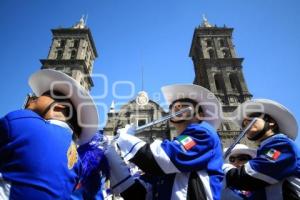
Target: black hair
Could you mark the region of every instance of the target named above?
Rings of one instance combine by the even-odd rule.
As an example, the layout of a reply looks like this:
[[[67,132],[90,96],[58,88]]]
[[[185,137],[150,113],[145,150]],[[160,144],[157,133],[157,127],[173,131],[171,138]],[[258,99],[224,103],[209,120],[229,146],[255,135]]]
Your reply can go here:
[[[274,123],[274,126],[272,127],[271,128],[274,133],[279,133],[279,127],[276,121],[277,120],[273,120],[275,119],[270,116],[271,115],[265,114],[263,118],[265,122],[270,123]]]

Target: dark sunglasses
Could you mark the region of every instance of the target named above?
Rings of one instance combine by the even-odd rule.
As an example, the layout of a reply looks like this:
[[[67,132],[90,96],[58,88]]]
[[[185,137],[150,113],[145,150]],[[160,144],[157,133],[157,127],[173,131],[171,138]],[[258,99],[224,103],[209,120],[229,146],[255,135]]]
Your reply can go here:
[[[229,161],[232,163],[236,161],[237,160],[243,162],[251,160],[251,156],[247,155],[239,155],[237,156],[231,156],[229,157]]]
[[[36,100],[38,97],[33,93],[28,93],[24,102],[23,107],[24,108],[26,108],[27,107],[29,102],[32,101]]]

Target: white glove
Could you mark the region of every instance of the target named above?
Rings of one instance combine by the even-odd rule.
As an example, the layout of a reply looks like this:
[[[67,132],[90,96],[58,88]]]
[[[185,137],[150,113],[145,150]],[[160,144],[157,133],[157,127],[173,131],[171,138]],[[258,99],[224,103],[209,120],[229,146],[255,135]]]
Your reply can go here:
[[[131,125],[126,125],[125,128],[120,129],[117,131],[119,135],[119,136],[116,141],[117,144],[120,149],[122,157],[123,157],[125,161],[129,161],[137,152],[140,148],[146,144],[146,143],[137,137],[136,138],[133,134],[135,133],[135,126]]]
[[[222,171],[223,170],[225,174],[229,171],[234,168],[237,168],[233,165],[228,163],[224,163],[222,167]]]
[[[234,168],[237,168],[233,165],[228,163],[224,163],[222,166],[222,169],[225,174],[223,181],[222,186],[223,189],[227,188],[227,181],[226,176],[227,172]]]
[[[125,134],[134,135],[135,133],[136,127],[132,124],[129,124],[125,125],[125,127],[117,130],[117,133],[121,135],[121,134]]]
[[[129,168],[126,164],[117,153],[115,150],[114,146],[110,145],[109,144],[107,148],[104,152],[105,155],[108,161],[110,169],[110,180],[112,192],[115,194],[119,194],[121,193],[135,183],[134,178],[131,176]]]

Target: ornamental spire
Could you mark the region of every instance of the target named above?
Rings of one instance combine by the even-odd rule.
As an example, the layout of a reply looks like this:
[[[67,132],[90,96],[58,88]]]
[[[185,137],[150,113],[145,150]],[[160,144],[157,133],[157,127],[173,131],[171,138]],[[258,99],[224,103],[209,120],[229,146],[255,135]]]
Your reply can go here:
[[[202,17],[203,20],[201,26],[204,27],[212,27],[212,25],[210,24],[205,16],[205,14],[203,14]]]
[[[78,29],[84,29],[86,27],[86,23],[87,17],[84,19],[85,16],[83,14],[82,16],[79,21],[79,22],[76,23],[73,27],[73,28]]]

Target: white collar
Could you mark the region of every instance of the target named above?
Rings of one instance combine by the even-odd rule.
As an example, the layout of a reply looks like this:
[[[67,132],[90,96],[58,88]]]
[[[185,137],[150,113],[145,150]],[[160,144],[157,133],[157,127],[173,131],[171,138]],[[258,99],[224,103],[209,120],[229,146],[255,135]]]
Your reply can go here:
[[[67,123],[62,121],[53,119],[48,119],[50,120],[45,120],[52,124],[54,124],[67,129],[69,130],[72,135],[73,133],[73,131]]]

